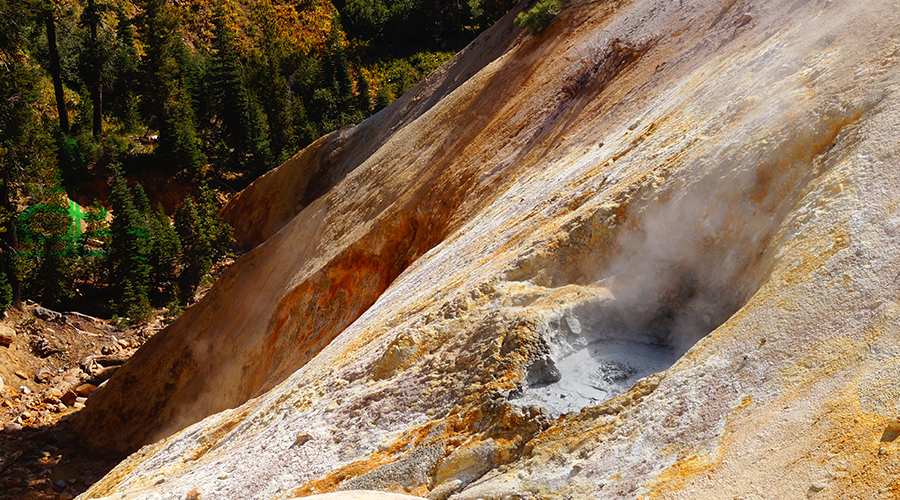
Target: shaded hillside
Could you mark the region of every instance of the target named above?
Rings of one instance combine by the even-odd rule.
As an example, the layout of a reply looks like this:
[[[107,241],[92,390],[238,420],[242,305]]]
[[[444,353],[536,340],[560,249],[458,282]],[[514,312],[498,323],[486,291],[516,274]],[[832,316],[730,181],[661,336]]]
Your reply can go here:
[[[891,2],[874,0],[853,5],[821,1],[631,1],[566,4],[547,29],[534,35],[513,25],[511,12],[423,83],[360,125],[326,136],[240,193],[225,210],[248,252],[225,274],[203,300],[142,347],[88,402],[74,424],[95,449],[131,454],[83,498],[166,498],[202,492],[203,498],[293,498],[340,490],[382,490],[438,499],[565,498],[706,498],[739,497],[891,498],[900,464],[897,443],[897,276],[900,270],[896,209],[900,196],[895,135],[900,119],[896,9]]]

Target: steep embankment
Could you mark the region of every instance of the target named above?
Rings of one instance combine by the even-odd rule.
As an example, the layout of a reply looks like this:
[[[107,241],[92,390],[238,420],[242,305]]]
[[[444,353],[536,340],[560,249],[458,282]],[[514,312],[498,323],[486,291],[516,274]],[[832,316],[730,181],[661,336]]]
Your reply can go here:
[[[289,498],[340,489],[377,489],[440,498],[556,498],[890,497],[900,489],[897,408],[900,197],[896,132],[900,123],[898,16],[891,2],[771,1],[675,1],[569,3],[548,30],[534,38],[513,28],[509,16],[410,94],[363,124],[325,138],[249,188],[228,210],[246,246],[260,245],[243,257],[201,302],[150,342],[91,399],[78,421],[89,444],[118,452],[176,433],[134,453],[85,496],[180,498],[198,487],[204,498]]]

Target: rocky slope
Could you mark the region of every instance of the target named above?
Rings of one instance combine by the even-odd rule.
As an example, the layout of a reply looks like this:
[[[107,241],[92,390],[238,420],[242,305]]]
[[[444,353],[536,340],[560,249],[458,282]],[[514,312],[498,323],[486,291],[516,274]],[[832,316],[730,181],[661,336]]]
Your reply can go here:
[[[94,448],[131,455],[81,498],[291,498],[338,490],[377,490],[443,498],[893,498],[900,493],[900,417],[898,413],[900,230],[898,14],[890,1],[635,0],[568,3],[549,29],[534,37],[512,26],[512,13],[402,99],[364,123],[328,136],[249,187],[227,210],[243,245],[251,248],[200,303],[151,340],[92,397],[73,423]]]

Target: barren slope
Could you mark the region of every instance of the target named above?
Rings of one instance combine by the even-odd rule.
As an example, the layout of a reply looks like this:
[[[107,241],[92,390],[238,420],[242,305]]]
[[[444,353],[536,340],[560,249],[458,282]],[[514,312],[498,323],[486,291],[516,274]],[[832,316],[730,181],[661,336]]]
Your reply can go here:
[[[84,497],[179,498],[200,487],[204,498],[288,498],[343,489],[373,489],[440,498],[891,498],[900,492],[898,401],[900,233],[898,17],[892,1],[638,1],[569,3],[549,29],[535,38],[513,28],[509,16],[403,99],[357,127],[328,136],[250,187],[228,210],[247,246],[259,245],[237,262],[202,302],[149,342],[88,403],[77,422],[92,445],[119,453],[170,436],[135,452]]]

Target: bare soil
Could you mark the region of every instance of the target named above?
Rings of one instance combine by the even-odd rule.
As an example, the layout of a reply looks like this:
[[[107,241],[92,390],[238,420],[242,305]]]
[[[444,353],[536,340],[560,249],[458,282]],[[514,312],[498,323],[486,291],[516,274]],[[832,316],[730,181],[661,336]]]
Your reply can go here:
[[[68,431],[68,420],[84,407],[85,401],[148,339],[164,326],[159,318],[139,327],[120,329],[104,320],[73,312],[63,313],[48,310],[28,302],[21,311],[8,311],[0,323],[0,346],[0,482],[0,499],[61,500],[70,499],[84,491],[113,467],[118,461],[92,454],[80,446],[78,438]]]

